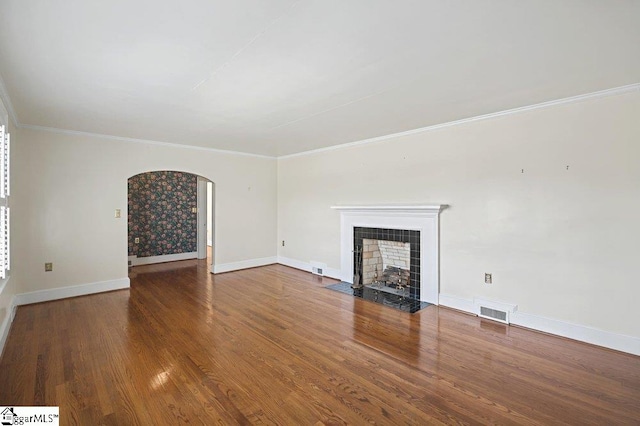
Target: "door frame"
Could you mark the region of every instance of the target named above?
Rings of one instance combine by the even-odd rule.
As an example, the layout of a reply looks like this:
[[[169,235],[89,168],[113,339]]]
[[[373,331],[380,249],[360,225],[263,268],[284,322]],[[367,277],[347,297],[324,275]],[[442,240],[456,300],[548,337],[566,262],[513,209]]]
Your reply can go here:
[[[207,178],[198,175],[197,188],[197,259],[207,259],[207,248],[208,244],[207,237],[207,225],[210,224],[211,230],[211,236],[212,256],[210,260],[210,269],[213,274],[215,254],[214,248],[215,244],[215,183]],[[208,199],[210,200],[211,206],[211,211],[208,216]],[[211,185],[211,191],[207,190],[209,182]]]
[[[197,259],[207,259],[207,185],[208,179],[198,176],[197,181]]]

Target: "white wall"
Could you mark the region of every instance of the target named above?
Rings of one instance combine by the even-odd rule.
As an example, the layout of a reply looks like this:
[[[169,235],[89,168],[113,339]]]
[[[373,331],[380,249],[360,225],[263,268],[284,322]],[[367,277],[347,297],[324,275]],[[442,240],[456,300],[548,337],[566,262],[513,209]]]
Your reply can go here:
[[[441,214],[441,293],[467,300],[480,297],[519,304],[519,312],[640,338],[640,311],[635,306],[640,297],[640,287],[635,284],[640,240],[640,144],[640,93],[636,92],[548,108],[401,137],[382,142],[276,160],[25,129],[12,129],[13,192],[12,199],[12,278],[0,296],[0,311],[7,315],[11,300],[17,294],[127,278],[126,179],[138,173],[154,170],[181,170],[203,176],[216,182],[215,264],[242,265],[253,259],[269,259],[276,255],[305,262],[315,259],[339,270],[339,216],[331,204],[440,203],[452,206]],[[484,272],[493,272],[493,285],[483,285]],[[43,264],[54,261],[54,272],[44,273]],[[122,219],[113,218],[116,207],[122,210]],[[286,247],[273,243],[286,239]]]
[[[286,240],[286,247],[278,247],[279,256],[304,262],[323,261],[333,268],[340,268],[339,213],[328,208],[333,205],[404,203],[448,204],[452,206],[441,214],[441,292],[467,301],[479,297],[518,304],[520,312],[640,338],[640,287],[637,283],[640,248],[640,93],[636,92],[551,107],[396,138],[375,143],[280,159],[278,163],[278,240]],[[493,285],[484,285],[484,272],[493,273]]]
[[[24,293],[127,278],[127,179],[138,173],[155,170],[180,170],[203,176],[215,182],[216,240],[215,265],[276,257],[276,160],[272,159],[119,141],[88,136],[64,134],[20,128],[14,138],[19,141],[13,171],[16,178],[14,193],[24,194],[12,215],[15,226],[13,237],[17,241],[13,272],[19,274],[19,293]],[[44,272],[44,262],[54,262],[54,272]],[[122,219],[114,218],[114,209],[122,209]]]

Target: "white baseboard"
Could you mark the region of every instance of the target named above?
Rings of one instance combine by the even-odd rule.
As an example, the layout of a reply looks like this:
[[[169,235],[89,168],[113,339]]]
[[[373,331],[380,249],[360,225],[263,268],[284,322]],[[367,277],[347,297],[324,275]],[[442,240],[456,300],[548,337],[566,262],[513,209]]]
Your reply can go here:
[[[514,312],[511,318],[512,324],[584,342],[636,355],[640,355],[640,338],[605,331],[587,326],[520,312]]]
[[[475,306],[472,300],[466,299],[451,295],[440,293],[439,296],[439,305],[445,306],[451,308],[476,315]]]
[[[180,253],[167,255],[163,255],[143,257],[134,257],[130,256],[129,258],[132,262],[132,266],[136,266],[143,265],[176,261],[182,260],[197,259],[199,253],[195,252],[189,252],[187,253]]]
[[[636,355],[640,355],[640,338],[609,332],[583,325],[571,323],[564,321],[516,311],[510,317],[511,324],[584,342],[591,344],[629,353]],[[440,305],[467,312],[476,315],[477,313],[473,300],[466,299],[455,296],[440,293],[439,298]]]
[[[7,311],[3,318],[0,318],[0,357],[1,357],[8,335],[10,328],[12,322],[15,314],[15,296],[12,296],[8,306]],[[10,276],[0,282],[0,297],[10,281],[11,277]]]
[[[277,263],[297,269],[299,269],[308,272],[312,272],[312,265],[310,262],[306,262],[281,256],[277,256]],[[333,268],[327,267],[323,269],[323,274],[324,276],[336,279],[341,280],[341,270]]]
[[[213,270],[214,274],[234,271],[244,269],[251,268],[273,264],[278,263],[275,255],[270,257],[260,258],[227,263],[223,264],[215,264]]]
[[[19,294],[14,297],[18,306],[55,300],[92,294],[128,288],[130,287],[130,281],[128,277],[119,279],[99,282],[80,285],[64,287]]]
[[[0,357],[2,356],[5,344],[15,315],[16,301],[15,295],[11,300],[8,311],[0,326]]]

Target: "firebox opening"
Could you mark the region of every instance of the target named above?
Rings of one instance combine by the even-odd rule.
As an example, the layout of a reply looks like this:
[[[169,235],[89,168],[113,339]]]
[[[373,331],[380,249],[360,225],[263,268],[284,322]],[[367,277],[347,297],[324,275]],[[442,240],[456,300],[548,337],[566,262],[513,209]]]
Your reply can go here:
[[[391,287],[400,290],[408,289],[410,286],[410,243],[383,240],[363,239],[362,264],[362,285],[373,285]]]

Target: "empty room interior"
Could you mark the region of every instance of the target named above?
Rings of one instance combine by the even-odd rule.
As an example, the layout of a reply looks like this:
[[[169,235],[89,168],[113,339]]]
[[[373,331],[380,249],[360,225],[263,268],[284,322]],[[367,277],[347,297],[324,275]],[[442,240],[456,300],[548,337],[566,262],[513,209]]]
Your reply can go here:
[[[640,93],[640,1],[409,1],[218,0],[156,1],[1,0],[0,5],[0,405],[4,422],[32,407],[56,407],[59,424],[640,424]]]

